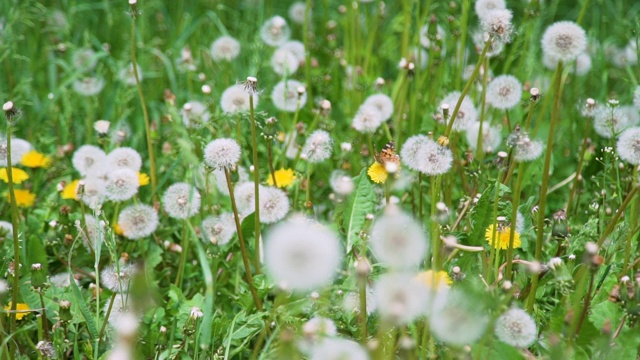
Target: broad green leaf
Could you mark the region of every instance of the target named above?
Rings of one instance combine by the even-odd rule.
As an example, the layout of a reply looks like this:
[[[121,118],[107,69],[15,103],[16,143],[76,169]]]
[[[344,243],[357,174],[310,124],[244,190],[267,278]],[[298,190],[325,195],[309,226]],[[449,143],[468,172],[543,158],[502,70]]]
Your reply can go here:
[[[72,278],[70,284],[75,300],[79,307],[83,316],[86,321],[87,328],[92,339],[98,339],[99,335],[95,321],[89,308],[78,286]],[[107,321],[106,319],[103,321]]]
[[[354,178],[354,182],[356,185],[356,189],[351,195],[344,211],[344,224],[346,228],[347,244],[347,252],[350,252],[364,226],[366,219],[366,215],[374,211],[376,198],[372,185],[366,173],[366,168],[361,171],[359,175]]]

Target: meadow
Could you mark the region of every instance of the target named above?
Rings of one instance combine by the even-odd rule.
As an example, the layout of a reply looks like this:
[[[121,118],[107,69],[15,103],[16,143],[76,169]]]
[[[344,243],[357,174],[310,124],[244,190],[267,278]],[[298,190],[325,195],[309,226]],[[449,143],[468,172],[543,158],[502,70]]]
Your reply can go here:
[[[310,359],[314,360],[459,359],[640,359],[640,96],[638,56],[640,4],[632,0],[396,0],[316,0],[294,1],[254,0],[4,0],[0,6],[0,359]]]

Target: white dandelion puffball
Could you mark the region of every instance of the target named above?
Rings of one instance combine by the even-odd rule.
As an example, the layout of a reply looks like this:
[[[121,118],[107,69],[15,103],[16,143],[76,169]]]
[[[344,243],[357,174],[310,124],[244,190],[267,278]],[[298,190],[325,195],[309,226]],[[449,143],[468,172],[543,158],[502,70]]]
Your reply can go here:
[[[178,219],[186,219],[198,213],[200,209],[201,199],[200,195],[196,188],[187,183],[175,183],[166,190],[163,196],[163,205],[164,209],[170,217]]]
[[[353,179],[344,172],[339,170],[334,170],[330,177],[330,185],[333,191],[337,194],[341,196],[346,196],[350,194],[355,188],[355,183],[354,185]]]
[[[452,130],[457,132],[464,131],[473,123],[477,122],[478,114],[473,102],[466,96],[462,101],[454,122],[452,128]],[[448,122],[453,114],[454,109],[461,95],[461,92],[454,91],[447,94],[443,100],[439,104],[439,108],[442,108],[445,104],[449,106],[449,113],[446,119]]]
[[[301,1],[297,1],[292,4],[289,8],[288,13],[289,17],[293,23],[300,24],[304,24],[306,15],[305,16],[306,10],[306,6],[305,2]]]
[[[255,211],[255,184],[249,181],[245,181],[238,184],[234,189],[234,195],[236,200],[236,204],[238,211],[242,217],[246,216]]]
[[[318,345],[313,348],[310,358],[310,360],[340,360],[344,359],[355,360],[370,360],[369,356],[366,350],[362,348],[359,344],[353,341],[339,338],[332,338],[321,341]]]
[[[391,206],[386,209],[384,214],[376,220],[372,228],[370,238],[370,242],[372,250],[376,257],[383,263],[395,269],[409,269],[418,266],[424,259],[428,250],[428,241],[425,233],[420,225],[410,216],[394,206]]]
[[[11,238],[13,234],[13,226],[10,222],[4,221],[0,221],[0,234],[2,234],[3,235],[5,239]]]
[[[482,141],[483,141],[482,145],[484,153],[492,153],[496,151],[500,145],[502,140],[501,131],[500,127],[491,126],[486,121],[483,125],[482,132],[483,136]],[[468,145],[475,151],[477,148],[478,141],[478,137],[480,132],[480,123],[476,122],[469,127],[466,132],[466,137]]]
[[[118,223],[125,237],[131,240],[139,239],[148,236],[155,231],[158,225],[158,216],[156,210],[151,206],[144,204],[135,204],[127,207],[121,212],[118,218]]]
[[[208,242],[215,245],[223,245],[228,243],[236,232],[236,227],[233,213],[224,213],[217,216],[210,216],[204,219],[201,226],[203,239]]]
[[[94,50],[90,48],[80,48],[75,51],[72,56],[71,61],[73,68],[81,73],[86,73],[92,71],[96,66],[98,62],[98,57]]]
[[[634,127],[626,130],[622,133],[617,142],[617,150],[619,155],[621,159],[630,163],[634,165],[640,165],[640,127]]]
[[[240,159],[241,153],[241,149],[238,143],[234,139],[228,138],[223,138],[214,140],[207,144],[204,150],[204,162],[209,166],[216,169],[229,169],[235,166]]]
[[[452,165],[453,157],[450,149],[442,146],[428,137],[423,135],[416,135],[408,138],[401,150],[400,156],[404,164],[409,168],[423,173],[423,174],[431,176],[443,174],[449,171]]]
[[[481,53],[485,46],[489,38],[488,34],[482,31],[475,31],[472,35],[472,40],[474,44],[475,48],[478,53]],[[500,54],[503,50],[505,46],[505,42],[499,41],[491,41],[488,49],[485,55],[488,58],[492,58]],[[476,66],[474,65],[470,65],[472,69]],[[481,81],[481,77],[480,75],[478,77]],[[490,73],[491,74],[491,69],[489,69]],[[483,72],[482,68],[480,71]],[[491,78],[491,75],[488,77]]]
[[[96,95],[101,92],[105,84],[104,78],[99,77],[86,77],[79,80],[74,81],[73,86],[74,91],[82,96],[87,96],[87,97]]]
[[[640,111],[640,86],[637,86],[633,94],[633,106],[637,109],[635,110]]]
[[[277,109],[287,112],[294,112],[305,105],[307,100],[307,93],[305,92],[300,95],[297,88],[304,87],[301,82],[294,80],[282,80],[276,84],[272,91],[271,97],[274,105]]]
[[[299,41],[295,40],[290,40],[285,43],[278,48],[281,49],[287,50],[293,54],[298,60],[298,65],[303,64],[305,61],[306,55],[306,51],[303,43]]]
[[[49,282],[55,287],[60,288],[65,288],[69,286],[70,286],[72,277],[77,286],[78,284],[79,286],[79,281],[73,277],[73,274],[69,272],[62,272],[64,273],[60,273],[53,275],[49,278]]]
[[[327,159],[331,156],[332,152],[332,145],[333,143],[329,133],[323,130],[316,130],[308,137],[303,148],[302,153],[306,155],[308,161],[312,163],[318,163],[323,161]]]
[[[576,23],[569,21],[561,21],[553,24],[546,29],[541,41],[543,53],[544,52],[564,62],[574,60],[580,54],[586,50],[587,42],[586,32]]]
[[[581,76],[585,75],[591,70],[592,66],[592,60],[590,55],[586,53],[582,53],[577,56],[575,66],[575,71],[576,75]]]
[[[522,348],[527,348],[533,344],[537,337],[537,325],[533,318],[524,310],[516,308],[512,308],[504,313],[496,320],[495,327],[495,333],[499,340],[515,347]]]
[[[594,114],[594,130],[601,136],[608,139],[613,137],[631,126],[630,121],[628,117],[628,113],[619,108],[611,108],[602,106],[597,108]]]
[[[109,173],[106,185],[106,199],[114,201],[125,201],[137,194],[139,186],[139,177],[137,172],[127,168],[121,168]]]
[[[125,68],[121,69],[118,75],[119,80],[129,86],[136,86],[137,82],[135,76],[133,65],[133,63],[129,63]],[[143,79],[143,74],[142,69],[139,64],[136,64],[136,68],[138,76],[138,80],[141,82]]]
[[[213,171],[213,175],[215,179],[215,185],[218,191],[225,196],[229,196],[229,192],[225,174],[223,169],[217,169]],[[249,181],[249,175],[247,171],[244,167],[236,167],[238,178],[238,183],[243,183]]]
[[[425,48],[430,49],[432,45],[432,41],[429,35],[429,26],[430,25],[426,24],[421,27],[420,32],[420,44]],[[444,29],[439,25],[437,25],[435,38],[440,41],[444,40],[446,34]]]
[[[426,286],[415,278],[412,274],[398,273],[388,273],[379,277],[375,283],[373,289],[378,312],[382,318],[397,325],[405,325],[425,314],[429,303],[429,292]]]
[[[517,144],[515,148],[514,159],[520,162],[528,162],[533,161],[539,158],[542,154],[544,148],[544,144],[540,141],[536,140],[530,140],[527,136],[527,138]]]
[[[628,122],[628,127],[630,127],[637,126],[640,122],[640,114],[637,109],[633,106],[629,105],[623,105],[625,106],[620,106],[619,109],[622,113],[624,113],[627,118]]]
[[[346,311],[353,312],[360,312],[360,296],[359,292],[350,292],[345,295],[343,306]],[[377,305],[374,294],[372,288],[367,286],[366,293],[366,310],[367,314],[370,314],[377,310]]]
[[[278,48],[273,54],[271,58],[271,67],[273,68],[274,72],[280,75],[290,75],[296,72],[298,69],[300,62],[297,56],[290,51],[286,49],[282,48]]]
[[[393,114],[394,110],[394,106],[392,100],[388,95],[382,94],[375,94],[370,96],[365,100],[364,105],[371,105],[378,109],[381,113],[382,121],[386,121],[390,119]]]
[[[370,104],[363,104],[358,110],[353,119],[352,123],[352,127],[357,131],[361,133],[374,133],[380,126],[383,122],[383,114],[376,105]]]
[[[488,12],[481,20],[481,24],[483,31],[494,37],[495,41],[506,43],[510,42],[511,35],[513,31],[513,26],[511,22],[514,13],[507,9],[496,9]]]
[[[107,156],[105,152],[101,149],[96,146],[90,145],[83,145],[75,151],[72,160],[72,164],[75,169],[83,176],[87,175],[93,167],[103,167],[106,163]]]
[[[131,300],[128,294],[124,294],[118,293],[114,297],[110,297],[105,304],[104,311],[104,315],[111,309],[108,320],[111,326],[115,326],[121,321],[131,308]]]
[[[495,78],[488,84],[487,88],[486,99],[489,104],[499,109],[510,109],[518,105],[522,97],[522,85],[517,78],[511,75],[500,75]]]
[[[82,222],[77,222],[77,227],[79,231],[82,235],[82,240],[84,245],[89,251],[93,250],[94,251],[104,242],[105,228],[104,223],[100,221],[94,216],[90,214],[85,214],[85,223],[86,227],[82,229]]]
[[[310,337],[332,337],[337,335],[337,328],[334,322],[330,319],[316,316],[308,320],[304,325],[302,329],[305,336]]]
[[[260,190],[259,204],[260,212],[260,221],[263,223],[269,224],[277,222],[283,219],[289,211],[290,206],[287,194],[281,189],[274,187],[262,187]]]
[[[239,41],[232,37],[227,35],[223,35],[215,40],[211,45],[210,49],[210,53],[213,60],[217,62],[222,61],[231,61],[237,58],[239,54],[241,49],[241,45]]]
[[[139,269],[135,264],[119,262],[119,263],[108,266],[102,270],[100,278],[101,282],[101,285],[113,292],[120,293],[124,293],[128,292],[130,284],[134,277],[138,273]]]
[[[202,124],[208,123],[210,119],[210,114],[206,106],[202,103],[198,101],[193,100],[184,104],[180,112],[182,119],[184,125],[189,128],[198,128],[202,127]]]
[[[107,155],[106,162],[109,170],[114,170],[122,168],[127,168],[132,170],[136,172],[140,171],[142,164],[142,160],[140,155],[135,149],[127,147],[122,147],[113,150]]]
[[[12,167],[19,163],[24,155],[32,149],[31,145],[28,141],[21,139],[11,137],[11,159]],[[7,139],[4,134],[0,134],[0,166],[8,166],[8,158]]]
[[[481,20],[488,16],[491,11],[496,10],[501,10],[506,9],[506,4],[504,0],[477,0],[475,4],[475,11],[477,15]]]
[[[236,84],[227,88],[222,94],[220,102],[220,106],[223,112],[234,114],[234,113],[250,111],[250,103],[249,94],[242,84]],[[258,106],[258,95],[252,93],[254,109]]]
[[[291,31],[285,19],[280,16],[275,16],[265,21],[263,25],[260,30],[260,36],[264,42],[268,45],[273,47],[281,45],[289,39]]]
[[[85,183],[82,191],[78,191],[79,193],[77,198],[90,208],[94,210],[98,209],[103,203],[105,199],[106,195],[106,190],[107,182],[103,179],[99,177],[95,176],[88,176],[81,181]]]
[[[489,322],[489,318],[486,314],[486,310],[482,309],[476,300],[468,296],[460,290],[456,289],[452,289],[444,292],[438,292],[433,301],[430,314],[430,327],[433,334],[436,338],[450,345],[460,347],[472,344],[482,337]]]
[[[331,282],[339,269],[342,258],[342,252],[340,241],[332,231],[317,223],[300,217],[296,217],[273,228],[265,237],[265,267],[273,279],[280,285],[295,291],[307,291],[321,288]]]

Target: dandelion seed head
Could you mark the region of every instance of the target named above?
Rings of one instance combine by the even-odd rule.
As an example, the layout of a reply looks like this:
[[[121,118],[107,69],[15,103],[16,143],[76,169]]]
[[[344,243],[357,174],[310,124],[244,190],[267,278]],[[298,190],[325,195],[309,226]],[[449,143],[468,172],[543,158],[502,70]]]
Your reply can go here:
[[[592,66],[592,61],[591,57],[588,53],[584,52],[577,56],[575,66],[575,71],[576,75],[581,76],[585,75],[591,70]]]
[[[76,225],[79,231],[82,236],[81,238],[86,249],[90,251],[92,250],[94,251],[99,247],[97,246],[104,242],[105,227],[95,216],[90,214],[85,214],[85,220],[86,228],[82,228],[82,222],[78,221]]]
[[[132,86],[136,86],[137,82],[136,81],[133,65],[133,63],[129,63],[127,66],[121,69],[118,75],[118,79],[127,85]],[[138,74],[138,78],[141,83],[143,79],[143,74],[142,69],[139,64],[136,64],[136,69]]]
[[[476,51],[479,53],[483,50],[489,38],[488,34],[482,31],[477,31],[473,33],[472,38]],[[502,53],[505,46],[505,43],[501,41],[492,41],[485,55],[488,58],[492,58]],[[475,65],[471,65],[471,72],[475,66]],[[491,75],[491,69],[489,69]]]
[[[513,26],[511,22],[514,13],[507,9],[496,9],[487,12],[485,16],[481,18],[481,24],[483,31],[493,36],[495,42],[509,43],[513,32]]]
[[[105,84],[104,78],[98,77],[85,77],[85,78],[74,81],[73,86],[74,91],[79,95],[88,97],[96,95],[101,92]]]
[[[322,317],[316,316],[307,321],[303,326],[302,330],[305,336],[311,338],[316,338],[333,337],[337,335],[337,328],[334,322],[330,319]]]
[[[312,163],[318,163],[323,161],[327,159],[331,156],[332,152],[332,148],[333,142],[328,132],[321,130],[316,130],[308,137],[306,141],[302,151],[306,156],[308,161]]]
[[[295,80],[282,80],[276,84],[272,91],[271,97],[274,105],[277,109],[287,112],[295,112],[297,108],[301,108],[306,104],[307,98],[307,93],[299,94],[297,88],[304,85],[300,82]]]
[[[344,296],[343,306],[346,311],[353,312],[360,312],[360,294],[357,292],[349,292]],[[377,310],[377,305],[373,291],[374,290],[367,285],[365,296],[366,294],[366,309],[368,315],[372,313]]]
[[[636,109],[636,110],[640,111],[640,86],[637,86],[633,94],[633,104]]]
[[[92,71],[96,66],[98,61],[98,57],[95,51],[90,48],[78,48],[73,54],[71,59],[71,63],[74,69],[82,73],[86,73]]]
[[[542,38],[542,51],[564,62],[574,60],[580,54],[586,50],[587,42],[586,32],[580,26],[573,22],[569,21],[560,21],[551,25],[546,29]]]
[[[228,138],[212,140],[204,149],[204,162],[209,166],[216,169],[229,169],[235,166],[240,159],[241,153],[241,149],[238,143],[234,139]]]
[[[423,261],[428,248],[427,238],[421,226],[410,216],[394,206],[391,206],[386,209],[384,214],[377,218],[372,228],[370,238],[370,242],[372,250],[376,257],[383,263],[395,269],[410,269],[416,267]]]
[[[115,327],[121,320],[125,320],[123,316],[129,312],[131,308],[131,300],[128,294],[117,293],[114,297],[110,297],[105,304],[104,311],[104,315],[111,309],[108,320],[110,325]]]
[[[111,151],[107,156],[106,161],[108,167],[110,171],[116,170],[122,168],[127,168],[136,172],[140,171],[142,164],[142,160],[140,155],[135,149],[128,147],[121,147]]]
[[[138,192],[139,184],[139,178],[138,173],[128,168],[121,168],[109,173],[106,185],[106,199],[114,201],[124,201],[130,199]]]
[[[375,94],[370,96],[365,100],[364,105],[370,105],[378,109],[380,113],[383,122],[389,120],[393,114],[394,110],[393,102],[389,96],[384,94]]]
[[[536,323],[532,317],[524,310],[516,308],[512,308],[504,313],[496,320],[495,327],[495,333],[499,340],[515,347],[522,348],[526,348],[532,345],[535,341],[537,337],[537,328]]]
[[[450,149],[443,146],[423,135],[415,135],[406,140],[402,148],[400,156],[403,162],[409,168],[431,176],[436,175],[443,174],[449,171],[452,165],[453,157]]]
[[[184,104],[184,105],[180,112],[182,119],[184,125],[189,128],[201,128],[203,124],[208,123],[210,119],[210,114],[205,105],[198,101],[192,100]]]
[[[338,170],[332,172],[330,179],[330,185],[333,191],[337,194],[341,196],[346,196],[350,194],[354,190],[355,186],[352,178],[345,173]]]
[[[357,131],[361,133],[374,133],[380,126],[383,122],[383,114],[376,105],[364,103],[358,110],[353,119],[352,123],[352,127]]]
[[[281,75],[290,75],[295,73],[298,69],[300,62],[297,56],[287,49],[281,47],[275,50],[271,58],[271,66],[275,73]]]
[[[123,236],[131,240],[135,240],[146,237],[155,231],[158,225],[158,216],[156,210],[151,206],[144,204],[134,204],[123,209],[118,218],[118,224],[122,230]]]
[[[222,94],[220,102],[220,106],[223,112],[233,114],[240,112],[245,112],[250,110],[250,103],[249,94],[245,88],[245,86],[241,84],[236,84],[227,88]],[[258,107],[258,97],[257,93],[252,93],[254,108]]]
[[[277,222],[283,219],[289,211],[290,206],[287,194],[281,189],[274,187],[263,187],[259,190],[260,192],[259,204],[260,210],[260,221],[263,223],[269,224]]]
[[[238,184],[234,189],[234,194],[236,201],[236,205],[239,213],[243,216],[246,216],[255,211],[255,183],[247,181]]]
[[[631,164],[636,165],[640,165],[640,127],[633,127],[624,131],[620,136],[617,142],[617,151],[621,159]]]
[[[81,193],[78,194],[78,199],[86,205],[93,210],[95,210],[99,208],[105,200],[107,183],[104,179],[96,176],[91,175],[83,179],[84,184]]]
[[[27,141],[22,139],[11,137],[11,159],[12,167],[19,163],[25,154],[32,150],[32,145]],[[7,139],[4,134],[0,134],[0,166],[8,166],[8,158]]]
[[[80,282],[74,278],[72,273],[66,272],[62,272],[64,273],[60,273],[53,275],[49,278],[49,282],[55,287],[60,288],[65,288],[71,285],[71,281],[72,277],[77,286]]]
[[[235,59],[239,56],[241,49],[241,45],[239,41],[232,37],[227,35],[223,35],[213,41],[210,47],[210,53],[213,60],[217,62],[224,61],[230,62]]]
[[[492,153],[496,151],[500,145],[502,140],[501,132],[501,128],[496,126],[491,126],[487,123],[484,123],[482,129],[483,139],[482,148],[485,153]],[[480,132],[480,122],[475,122],[468,127],[466,133],[466,138],[469,146],[475,151],[477,148],[478,137]]]
[[[596,109],[594,113],[594,130],[601,136],[608,139],[613,137],[626,129],[630,126],[630,121],[626,112],[619,107],[613,108],[601,106]]]
[[[518,79],[511,75],[500,75],[493,79],[487,86],[486,99],[489,104],[499,109],[510,109],[518,105],[522,97],[522,85]]]
[[[452,128],[453,131],[465,131],[469,126],[477,121],[478,113],[472,101],[467,97],[465,97],[462,102]],[[440,102],[439,108],[446,104],[449,106],[449,109],[446,121],[450,121],[450,116],[453,116],[451,108],[456,105],[461,95],[461,93],[457,91],[453,91],[446,95]]]
[[[321,288],[331,282],[339,268],[342,257],[342,252],[339,240],[332,231],[317,223],[300,217],[295,217],[274,227],[265,237],[265,266],[268,272],[277,283],[286,285],[286,287],[295,291],[308,291]]]
[[[289,39],[291,32],[290,28],[286,22],[286,20],[280,16],[274,16],[274,17],[267,19],[260,29],[260,36],[264,42],[268,45],[273,47],[281,45]]]
[[[304,24],[306,15],[306,10],[307,10],[305,2],[301,1],[297,1],[292,4],[289,8],[288,13],[289,17],[293,23],[300,24]]]
[[[234,217],[232,213],[224,213],[217,216],[210,216],[204,219],[201,226],[203,239],[205,241],[215,245],[224,245],[228,243],[236,232]]]
[[[382,275],[378,279],[374,284],[373,290],[378,312],[383,319],[397,325],[404,325],[409,323],[425,313],[429,304],[430,298],[428,289],[411,274],[393,272]]]
[[[331,338],[324,340],[314,347],[311,353],[310,360],[339,360],[343,359],[356,360],[370,360],[368,353],[356,342],[349,340],[337,338]]]
[[[506,4],[504,0],[477,0],[475,4],[475,10],[476,14],[481,20],[488,16],[491,11],[497,10],[501,10],[506,9]]]
[[[83,145],[75,151],[72,159],[72,163],[75,169],[82,175],[86,175],[90,172],[93,167],[102,167],[106,162],[107,156],[103,150],[95,146],[91,145]]]
[[[515,145],[514,160],[521,162],[528,162],[533,161],[539,158],[542,154],[544,147],[543,141],[535,140],[531,140],[527,138]]]
[[[199,192],[194,187],[187,183],[175,183],[166,190],[163,196],[163,207],[164,209],[170,217],[178,219],[186,219],[198,213],[200,209],[201,198]]]
[[[0,238],[4,239],[8,239],[12,237],[13,233],[13,227],[11,223],[6,221],[0,221]]]
[[[448,291],[442,291],[438,292],[433,301],[430,314],[430,327],[433,334],[436,338],[450,345],[459,347],[472,344],[478,340],[484,333],[490,319],[486,316],[486,310],[482,309],[478,302],[465,294],[460,290],[454,288]]]
[[[103,286],[113,292],[118,293],[127,293],[131,282],[138,272],[139,270],[138,266],[134,264],[120,261],[118,264],[112,264],[106,267],[102,270],[100,279]]]
[[[306,51],[303,43],[299,41],[295,40],[289,40],[279,47],[279,49],[287,50],[293,54],[297,58],[298,62],[298,66],[305,62],[306,55]]]

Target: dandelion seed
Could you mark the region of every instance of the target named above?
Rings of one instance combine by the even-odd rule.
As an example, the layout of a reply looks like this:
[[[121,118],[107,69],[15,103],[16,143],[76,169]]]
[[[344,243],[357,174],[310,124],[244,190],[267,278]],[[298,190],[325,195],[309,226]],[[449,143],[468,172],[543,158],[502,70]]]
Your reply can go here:
[[[499,109],[510,109],[518,105],[522,97],[522,86],[519,80],[515,77],[511,75],[500,75],[492,80],[487,87],[486,99],[489,104]]]
[[[278,82],[272,91],[271,97],[275,107],[281,111],[290,112],[294,112],[305,105],[307,100],[307,94],[306,93],[299,94],[297,90],[300,87],[304,87],[303,84],[295,80],[285,80]]]
[[[108,266],[102,270],[100,279],[103,286],[113,292],[120,293],[127,293],[129,289],[130,284],[139,271],[139,267],[133,264],[120,261],[120,263]]]
[[[282,48],[278,48],[273,54],[271,58],[271,67],[273,68],[274,72],[280,75],[290,75],[295,73],[298,69],[300,62],[298,57],[290,51],[286,49]]]
[[[499,225],[498,225],[496,230],[496,224],[492,224],[485,230],[485,238],[489,245],[497,249],[505,250],[509,248],[511,228]],[[514,249],[519,248],[521,245],[520,233],[514,231],[513,246]]]
[[[78,187],[79,194],[77,194],[77,198],[90,208],[94,210],[98,209],[104,201],[106,196],[106,190],[107,182],[103,179],[96,176],[90,176],[82,180]]]
[[[218,216],[210,216],[204,219],[202,223],[202,235],[204,240],[216,245],[224,245],[228,243],[236,232],[234,217],[232,213],[224,213]]]
[[[371,229],[370,242],[372,251],[379,260],[389,266],[395,269],[409,269],[418,266],[424,259],[428,249],[428,245],[427,238],[421,226],[410,216],[404,213],[399,209],[393,206],[389,206],[385,211],[384,215],[378,218]]]
[[[122,168],[127,168],[132,170],[137,173],[141,170],[142,160],[140,155],[135,149],[127,147],[122,147],[112,150],[107,156],[106,161],[107,165],[110,170],[114,170]]]
[[[337,338],[333,338],[324,340],[314,348],[309,359],[312,360],[339,360],[343,359],[356,360],[369,360],[368,353],[356,342],[349,340]]]
[[[468,296],[461,291],[456,289],[452,289],[445,292],[438,292],[433,301],[430,317],[430,328],[434,337],[450,345],[457,346],[463,346],[472,344],[482,337],[489,322],[486,312],[477,301]]]
[[[110,122],[106,120],[99,120],[94,123],[94,129],[97,133],[101,135],[105,135],[108,133],[110,126]]]
[[[279,284],[295,291],[307,291],[323,287],[332,281],[341,263],[342,253],[339,240],[332,231],[319,224],[300,217],[296,217],[273,228],[265,238],[265,267],[274,280]]]
[[[640,127],[634,127],[626,130],[622,133],[617,142],[617,151],[621,159],[631,164],[636,165],[640,165]]]
[[[43,341],[39,341],[36,345],[36,348],[40,354],[44,359],[55,359],[57,355],[55,346],[54,346],[53,342],[41,340]]]
[[[303,148],[302,153],[306,155],[307,159],[310,163],[318,163],[323,161],[327,159],[331,156],[332,150],[332,146],[333,142],[328,132],[321,130],[316,130],[308,137]]]
[[[113,201],[124,201],[130,199],[136,194],[137,194],[140,183],[138,173],[128,168],[121,168],[110,173],[106,186],[106,198]]]
[[[472,124],[477,121],[478,114],[473,102],[467,97],[465,97],[462,102],[452,128],[453,131],[464,131]],[[452,107],[457,103],[462,93],[456,91],[451,92],[440,102],[439,107],[442,108],[446,104]],[[445,119],[448,123],[452,114],[452,110]]]
[[[118,218],[118,224],[122,230],[123,236],[131,240],[136,240],[148,236],[155,231],[158,225],[158,216],[156,210],[151,206],[144,204],[135,204],[123,209]]]
[[[586,32],[580,26],[573,22],[567,21],[561,21],[553,24],[546,29],[541,41],[543,52],[548,54],[564,62],[574,60],[577,56],[585,51],[587,44]]]
[[[423,135],[415,135],[407,139],[401,150],[400,156],[404,164],[411,169],[418,171],[431,176],[443,174],[449,171],[452,165],[453,157],[450,149],[443,146]]]
[[[11,137],[11,162],[14,166],[20,162],[24,155],[31,151],[32,147],[30,143],[25,140],[20,139]],[[0,166],[8,166],[8,156],[7,141],[6,137],[2,134],[0,134]]]
[[[635,106],[636,110],[640,111],[640,86],[637,86],[633,94],[633,105]]]
[[[532,345],[535,341],[537,337],[537,327],[533,318],[525,311],[521,309],[513,308],[504,313],[496,320],[495,327],[495,334],[501,341],[518,348],[526,348]]]
[[[223,93],[221,97],[220,105],[223,112],[233,114],[240,112],[245,112],[250,110],[250,104],[249,95],[242,84],[235,84],[226,89]],[[258,94],[253,94],[254,107],[257,107],[258,103]]]
[[[528,162],[533,161],[539,158],[542,154],[544,147],[543,142],[535,140],[531,140],[527,138],[517,144],[515,148],[514,159],[520,162]]]
[[[375,283],[373,289],[379,315],[384,319],[397,325],[406,325],[425,313],[430,301],[428,289],[412,275],[401,273],[388,273],[379,277]]]
[[[352,127],[357,131],[361,133],[374,133],[380,126],[384,121],[383,115],[378,106],[368,103],[370,104],[363,104],[358,110],[352,121]]]
[[[287,24],[285,19],[280,16],[275,16],[265,21],[263,25],[260,30],[260,36],[265,43],[270,46],[277,46],[281,45],[289,39],[291,31]]]
[[[375,94],[370,96],[365,100],[364,105],[367,106],[371,105],[379,110],[383,122],[389,120],[393,114],[394,108],[393,103],[390,97],[384,94]]]
[[[496,151],[500,145],[502,140],[501,131],[500,127],[491,126],[487,123],[484,123],[482,131],[483,135],[483,140],[482,145],[484,153],[492,153]],[[467,128],[466,135],[467,142],[470,147],[475,151],[477,150],[477,146],[480,129],[480,123],[476,122],[471,125]]]
[[[592,60],[590,55],[586,53],[582,53],[577,56],[575,66],[575,71],[576,75],[581,76],[585,75],[591,70],[592,66]]]
[[[183,107],[180,112],[184,125],[189,128],[201,128],[203,123],[204,124],[208,123],[210,119],[210,114],[206,106],[202,103],[198,101],[188,101]]]
[[[75,151],[72,159],[72,163],[74,167],[80,174],[84,176],[88,174],[94,167],[102,167],[106,162],[107,156],[104,151],[97,147],[92,145],[83,145]]]
[[[241,153],[241,149],[237,142],[233,139],[222,138],[210,142],[204,149],[204,161],[209,166],[216,169],[229,169],[235,166],[240,159]]]
[[[178,219],[186,219],[198,213],[200,209],[201,198],[199,193],[192,185],[185,183],[175,183],[166,190],[163,199],[163,205],[164,209],[170,217]]]
[[[211,44],[210,51],[211,56],[213,60],[217,62],[221,61],[225,61],[229,62],[237,58],[240,53],[241,48],[241,44],[235,38],[225,35],[218,38]]]
[[[105,84],[104,78],[98,77],[85,77],[84,79],[76,80],[73,84],[73,88],[75,92],[82,96],[86,96],[87,97],[96,95],[101,92]]]

